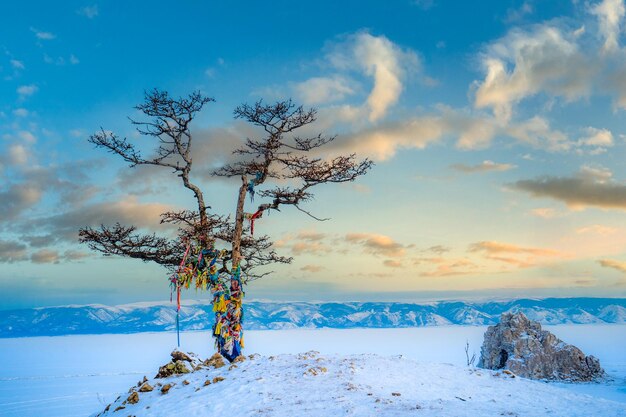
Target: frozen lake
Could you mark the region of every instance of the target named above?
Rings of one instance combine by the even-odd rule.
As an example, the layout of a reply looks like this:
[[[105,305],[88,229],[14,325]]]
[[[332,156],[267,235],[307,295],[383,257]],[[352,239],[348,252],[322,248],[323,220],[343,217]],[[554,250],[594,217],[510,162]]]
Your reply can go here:
[[[50,416],[55,417],[85,416],[101,409],[145,375],[154,376],[158,367],[169,360],[169,352],[176,347],[176,333],[141,333],[125,335],[96,335],[0,339],[0,354],[4,362],[0,370],[0,415],[10,417]],[[485,327],[458,326],[393,329],[307,329],[245,332],[246,354],[257,353],[268,355],[316,350],[326,354],[376,353],[382,355],[400,355],[422,362],[465,364],[464,344],[469,341],[470,349],[479,355]],[[626,403],[626,325],[560,325],[543,327],[565,341],[581,348],[585,353],[596,356],[614,381],[604,384],[557,384],[577,392]],[[195,352],[204,358],[213,354],[212,340],[208,332],[186,332],[181,335],[181,349]]]

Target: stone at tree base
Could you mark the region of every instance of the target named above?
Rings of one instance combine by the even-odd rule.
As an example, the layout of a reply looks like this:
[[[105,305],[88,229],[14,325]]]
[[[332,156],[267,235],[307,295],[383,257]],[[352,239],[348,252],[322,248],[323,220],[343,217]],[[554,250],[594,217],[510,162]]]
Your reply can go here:
[[[186,353],[175,350],[170,354],[173,360],[158,369],[159,371],[155,378],[165,378],[174,375],[186,374],[199,367],[202,363],[197,357],[196,355],[190,352]]]
[[[494,326],[490,326],[485,333],[478,366],[487,369],[507,369],[520,376],[532,379],[557,380],[576,382],[592,381],[604,376],[605,372],[601,367],[598,359],[592,356],[587,356],[577,347],[565,343],[549,332],[541,329],[540,323],[529,320],[522,312],[516,313],[505,313],[501,315],[500,323]]]
[[[225,364],[224,359],[220,353],[216,353],[209,359],[205,360],[203,364],[206,366],[212,366],[217,369],[222,367],[226,365]]]

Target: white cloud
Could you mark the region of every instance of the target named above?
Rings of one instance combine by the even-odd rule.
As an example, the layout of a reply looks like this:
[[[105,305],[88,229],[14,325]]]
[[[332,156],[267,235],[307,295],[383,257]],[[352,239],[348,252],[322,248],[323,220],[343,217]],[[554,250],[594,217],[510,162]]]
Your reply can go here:
[[[11,59],[10,62],[13,68],[18,69],[24,69],[25,67],[24,63],[21,61],[13,59]]]
[[[73,129],[69,131],[69,133],[72,137],[77,138],[84,136],[85,136],[85,132],[83,130],[79,129]]]
[[[439,117],[422,117],[388,124],[375,128],[368,129],[348,135],[342,135],[341,140],[334,142],[332,146],[339,148],[339,154],[346,151],[355,152],[362,157],[367,156],[379,161],[391,159],[398,150],[403,148],[422,149],[431,143],[439,140],[446,134],[448,129]]]
[[[68,63],[72,65],[76,65],[80,63],[80,61],[75,55],[71,54],[67,59],[63,56],[53,57],[47,54],[44,54],[44,62],[48,64],[60,66],[64,66],[68,64]]]
[[[20,96],[22,98],[28,97],[33,95],[34,94],[38,91],[38,87],[36,85],[32,84],[30,85],[25,85],[18,87],[16,91]]]
[[[553,129],[547,120],[538,116],[536,116],[528,120],[510,124],[504,128],[504,132],[508,135],[535,148],[545,149],[549,151],[566,151],[570,149],[572,145],[566,134],[558,130]]]
[[[91,6],[87,6],[83,7],[77,11],[78,14],[87,17],[88,19],[92,19],[99,15],[98,5],[93,5]]]
[[[37,39],[44,40],[51,40],[56,38],[56,35],[50,32],[41,31],[31,26],[30,30],[34,33],[37,38]]]
[[[598,67],[591,59],[581,52],[573,34],[550,24],[540,24],[527,31],[513,29],[503,38],[489,45],[481,57],[481,63],[485,72],[485,79],[475,83],[476,88],[474,104],[478,108],[491,108],[498,119],[505,124],[511,119],[514,105],[524,99],[540,93],[546,93],[572,100],[589,95],[591,87],[590,82]]]
[[[367,34],[361,34],[357,39],[355,55],[365,69],[367,74],[374,77],[374,87],[367,100],[370,110],[370,121],[374,121],[384,116],[388,108],[397,102],[403,87],[402,82],[406,65],[416,67],[419,61],[416,54],[410,51],[403,51],[385,37],[377,37]]]
[[[330,147],[341,152],[349,151],[381,161],[391,159],[400,149],[421,149],[445,139],[455,140],[457,147],[464,150],[481,149],[488,147],[496,136],[510,137],[534,148],[541,149],[551,152],[566,152],[575,148],[576,143],[571,141],[566,134],[558,130],[552,129],[548,121],[540,117],[534,117],[530,119],[501,126],[495,118],[478,113],[438,106],[435,113],[410,118],[363,129],[350,134],[341,135],[340,139],[334,142]],[[355,109],[349,106],[341,108],[330,108],[321,113],[321,119],[341,120],[343,111]],[[347,119],[353,115],[342,116]],[[326,112],[332,114],[327,117]],[[332,124],[327,120],[326,124]]]
[[[604,0],[591,8],[591,13],[597,16],[599,25],[599,30],[604,39],[603,52],[609,53],[617,51],[619,48],[619,38],[621,30],[621,25],[626,11],[625,9],[623,0]]]
[[[526,1],[518,8],[510,8],[507,10],[507,14],[504,20],[507,23],[511,23],[516,22],[522,20],[526,16],[531,14],[534,12],[534,8],[531,2]]]
[[[588,127],[584,129],[585,135],[579,139],[579,143],[582,145],[604,147],[609,147],[613,146],[613,136],[612,132],[606,129],[600,129],[592,127]]]
[[[314,77],[295,85],[294,88],[300,100],[306,104],[315,105],[334,102],[341,100],[350,95],[354,94],[355,90],[353,89],[349,80],[340,76],[334,76],[332,77]]]
[[[28,152],[24,146],[19,144],[15,144],[9,147],[9,154],[10,162],[15,165],[23,165],[27,163],[28,157]]]
[[[602,167],[595,167],[588,165],[583,165],[578,173],[578,177],[585,180],[592,181],[603,184],[612,179],[613,174],[608,168]]]
[[[14,110],[13,109],[13,114],[18,117],[26,117],[29,115],[29,111],[27,109],[23,108],[19,108]]]
[[[350,36],[344,42],[334,45],[327,58],[336,69],[358,69],[374,79],[374,85],[366,101],[366,106],[370,122],[374,122],[384,117],[390,107],[397,102],[403,89],[403,80],[409,72],[420,70],[420,60],[414,51],[401,48],[383,36],[374,36],[364,31]]]
[[[413,0],[413,4],[418,7],[424,10],[428,10],[432,8],[435,4],[435,0]]]
[[[35,143],[37,139],[36,138],[31,132],[27,131],[22,131],[18,132],[18,137],[22,140],[28,143]]]

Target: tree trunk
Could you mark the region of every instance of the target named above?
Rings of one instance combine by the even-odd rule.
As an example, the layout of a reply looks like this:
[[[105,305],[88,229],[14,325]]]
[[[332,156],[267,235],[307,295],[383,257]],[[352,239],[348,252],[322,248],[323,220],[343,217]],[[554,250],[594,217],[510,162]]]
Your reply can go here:
[[[243,232],[245,198],[247,193],[247,179],[245,175],[241,177],[242,183],[239,192],[236,213],[234,233],[232,243],[232,261],[230,281],[226,303],[224,314],[216,313],[216,324],[214,329],[220,328],[222,337],[218,337],[218,350],[225,358],[232,362],[236,357],[240,356],[243,346],[243,330],[242,326],[243,316],[243,289],[240,264],[241,260],[241,240]],[[225,330],[221,330],[225,326]]]
[[[241,259],[241,240],[243,232],[245,198],[247,193],[248,185],[246,176],[242,174],[241,181],[242,179],[242,184],[239,190],[238,200],[237,204],[235,226],[232,244],[232,264],[234,270],[237,265],[238,266]]]

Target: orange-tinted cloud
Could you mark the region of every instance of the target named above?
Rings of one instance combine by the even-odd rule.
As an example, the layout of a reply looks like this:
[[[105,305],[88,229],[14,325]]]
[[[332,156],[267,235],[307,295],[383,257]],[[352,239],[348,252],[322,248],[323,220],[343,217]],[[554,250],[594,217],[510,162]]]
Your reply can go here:
[[[325,267],[317,265],[306,265],[300,268],[301,272],[302,271],[314,273],[317,273],[325,269]]]
[[[387,267],[394,268],[403,268],[404,266],[402,262],[401,261],[388,259],[383,262],[383,265]]]
[[[295,234],[289,234],[276,241],[273,246],[277,248],[289,248],[294,255],[309,254],[319,255],[332,252],[333,248],[328,244],[325,241],[328,236],[326,234],[308,230],[303,230],[294,235]]]
[[[528,247],[524,247],[516,245],[494,241],[482,241],[471,244],[468,249],[469,252],[480,253],[487,259],[499,262],[520,268],[529,268],[537,265],[541,258],[562,256],[562,253],[551,249]]]
[[[576,234],[594,234],[602,236],[607,236],[616,233],[618,229],[611,227],[595,224],[597,225],[593,225],[584,227],[576,229]]]
[[[477,272],[478,266],[473,262],[467,259],[456,259],[434,258],[420,258],[420,263],[424,262],[436,264],[436,268],[433,270],[420,273],[420,276],[425,277],[439,277],[459,275],[465,275]]]
[[[626,274],[626,262],[622,261],[619,261],[611,259],[601,259],[597,262],[603,267],[611,268]]]
[[[361,245],[366,253],[368,253],[379,256],[383,256],[395,258],[404,256],[406,252],[405,246],[395,241],[390,237],[385,235],[366,233],[350,233],[345,236],[345,241],[349,243]]]
[[[559,255],[559,252],[554,250],[541,248],[524,247],[495,241],[481,241],[470,245],[468,250],[471,252],[483,252],[489,254],[509,253],[510,254],[530,254],[540,256],[554,256]]]

